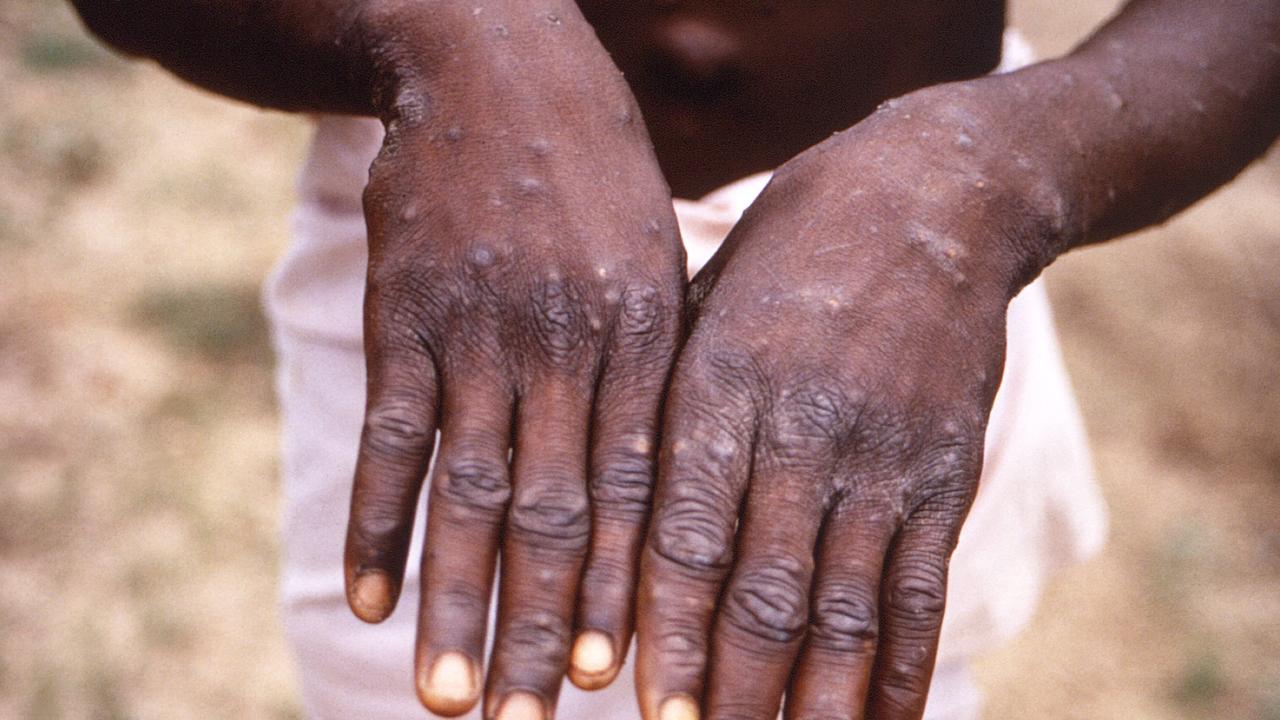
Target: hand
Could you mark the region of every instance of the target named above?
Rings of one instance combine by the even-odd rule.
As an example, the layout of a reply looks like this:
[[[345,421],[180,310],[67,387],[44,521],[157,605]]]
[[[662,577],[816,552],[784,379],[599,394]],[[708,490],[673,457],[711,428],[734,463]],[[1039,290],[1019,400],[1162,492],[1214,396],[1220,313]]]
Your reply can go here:
[[[497,24],[494,5],[485,8],[482,47],[527,48],[541,37],[538,57],[490,56],[470,70],[456,63],[430,97],[402,92],[364,196],[370,246],[365,339],[368,364],[368,406],[356,473],[345,561],[349,602],[359,618],[376,623],[392,613],[402,580],[416,505],[438,427],[440,450],[431,479],[416,662],[418,694],[431,711],[450,716],[468,711],[479,698],[494,563],[501,544],[502,573],[495,645],[485,691],[487,717],[506,708],[520,717],[550,717],[577,632],[580,651],[571,678],[584,687],[602,687],[616,675],[629,644],[636,569],[650,495],[657,415],[678,338],[684,283],[684,258],[669,197],[632,97],[570,2],[562,15],[515,12],[528,23]]]
[[[997,113],[966,112],[969,102],[949,91],[904,101],[794,159],[779,172],[690,289],[695,324],[677,364],[667,402],[653,519],[643,558],[638,618],[640,700],[646,718],[657,720],[709,718],[773,720],[786,693],[786,718],[919,718],[923,712],[943,614],[948,560],[979,480],[985,423],[1002,374],[1006,302],[1027,279],[1032,254],[1023,251],[1053,233],[1052,213],[1040,213],[1030,177],[993,130]]]

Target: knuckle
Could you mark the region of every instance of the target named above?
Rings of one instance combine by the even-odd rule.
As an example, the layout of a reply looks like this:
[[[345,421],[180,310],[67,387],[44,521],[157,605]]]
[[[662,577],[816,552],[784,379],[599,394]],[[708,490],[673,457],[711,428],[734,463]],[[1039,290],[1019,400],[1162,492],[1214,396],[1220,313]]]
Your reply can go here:
[[[750,351],[728,346],[722,342],[711,342],[711,350],[694,351],[693,359],[704,380],[703,385],[711,393],[713,401],[719,404],[726,402],[734,403],[747,402],[755,395],[755,389],[763,385],[766,374]]]
[[[594,474],[591,484],[592,496],[598,512],[619,514],[629,517],[643,515],[647,510],[652,490],[654,471],[653,461],[647,449],[621,449],[608,453],[601,459],[598,472]],[[647,440],[639,441],[647,444]]]
[[[455,506],[473,509],[487,515],[498,513],[505,508],[510,499],[511,491],[506,469],[501,463],[474,457],[463,457],[449,460],[433,485],[434,490],[443,499]]]
[[[443,285],[439,282],[431,264],[408,253],[399,252],[385,255],[370,263],[366,279],[366,297],[374,308],[383,307],[401,310],[411,309],[416,311],[439,302],[444,294],[440,290]]]
[[[423,463],[426,449],[434,438],[434,433],[428,430],[425,414],[419,402],[405,399],[394,399],[379,403],[367,412],[362,435],[364,448],[369,455],[378,460],[396,466],[406,466],[415,467]]]
[[[448,582],[446,586],[425,596],[435,605],[433,612],[439,616],[464,618],[476,616],[487,611],[489,606],[489,598],[484,589],[470,584],[460,583],[456,579]]]
[[[410,533],[413,517],[396,503],[388,498],[362,500],[353,508],[351,528],[353,534],[361,546],[371,551],[385,553],[394,551],[388,545],[393,544]]]
[[[904,567],[890,576],[885,612],[892,614],[910,632],[923,636],[934,635],[942,619],[946,600],[945,571],[936,563],[923,558],[910,558],[904,563]]]
[[[821,581],[816,589],[809,635],[810,641],[820,648],[843,652],[853,652],[874,646],[878,636],[877,606],[872,592],[862,583],[843,581]]]
[[[722,571],[728,567],[732,557],[732,522],[719,511],[706,490],[699,490],[673,499],[662,506],[654,532],[654,549],[658,554],[679,566],[691,571],[702,573]]]
[[[849,454],[871,461],[882,467],[891,467],[896,470],[917,454],[919,442],[914,419],[917,414],[899,402],[884,398],[864,398],[861,402],[848,444]]]
[[[526,545],[576,553],[584,553],[589,540],[590,524],[590,511],[585,493],[579,488],[571,488],[561,485],[550,485],[517,492],[508,517],[508,530]]]
[[[813,561],[780,555],[761,562],[754,562],[740,574],[729,594],[725,608],[725,619],[731,625],[753,637],[776,643],[788,643],[800,638],[806,626],[808,602],[808,581]]]
[[[587,342],[587,323],[581,308],[582,294],[571,284],[557,278],[552,278],[537,284],[532,294],[530,305],[532,316],[532,327],[538,349],[553,363],[559,365],[572,364],[582,353]]]
[[[500,637],[501,648],[504,654],[517,661],[514,665],[540,667],[547,663],[552,667],[561,667],[567,660],[570,631],[567,621],[557,614],[541,610],[529,610],[516,615],[502,631]]]
[[[839,383],[829,378],[809,377],[793,381],[782,388],[775,399],[763,433],[764,448],[777,459],[806,461],[821,457],[830,457],[837,448],[847,428],[851,425],[850,402]]]
[[[623,292],[618,320],[618,328],[621,343],[624,347],[633,348],[650,346],[656,343],[662,334],[664,314],[666,310],[659,289],[652,285],[645,285],[630,288]]]
[[[923,479],[919,504],[934,509],[952,512],[962,510],[968,506],[981,470],[983,449],[981,435],[974,437],[968,433],[958,434],[947,430],[953,424],[947,423],[940,436],[933,439],[922,453],[917,464],[917,475]]]
[[[656,644],[663,656],[662,661],[663,665],[672,676],[696,677],[705,670],[708,659],[707,647],[701,630],[689,620],[674,618],[669,618],[658,631]]]

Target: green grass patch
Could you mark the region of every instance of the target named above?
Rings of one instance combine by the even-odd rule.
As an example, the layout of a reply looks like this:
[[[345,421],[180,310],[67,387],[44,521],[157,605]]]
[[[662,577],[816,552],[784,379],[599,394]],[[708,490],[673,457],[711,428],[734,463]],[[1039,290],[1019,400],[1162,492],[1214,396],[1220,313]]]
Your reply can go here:
[[[1221,658],[1214,649],[1205,647],[1198,650],[1188,659],[1178,680],[1174,695],[1180,702],[1190,705],[1199,705],[1207,703],[1221,695],[1227,688],[1227,679]]]
[[[108,56],[106,52],[93,42],[83,37],[43,32],[37,32],[26,39],[21,46],[20,56],[23,65],[28,69],[39,72],[53,72],[71,70],[100,65]]]
[[[178,350],[195,354],[211,362],[249,362],[265,366],[270,363],[271,355],[268,333],[259,302],[257,288],[217,286],[154,289],[136,300],[131,310],[132,319],[143,326],[160,332],[168,342]]]

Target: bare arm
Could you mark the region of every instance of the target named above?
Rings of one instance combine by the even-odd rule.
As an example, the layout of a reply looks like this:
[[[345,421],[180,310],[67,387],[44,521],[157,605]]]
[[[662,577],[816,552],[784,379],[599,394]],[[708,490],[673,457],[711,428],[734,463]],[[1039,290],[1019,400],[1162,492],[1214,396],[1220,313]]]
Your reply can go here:
[[[147,0],[72,0],[88,28],[121,52],[151,58],[181,77],[216,92],[264,106],[289,110],[375,114],[374,81],[379,72],[379,61],[409,54],[411,33],[426,34],[412,28],[410,11],[397,9],[387,3],[357,3],[334,0],[311,2],[300,0],[181,0],[173,2],[154,2]],[[383,61],[381,70],[390,70],[392,62]],[[399,11],[404,17],[398,23],[392,16]]]
[[[1016,108],[1031,112],[1017,137],[1030,147],[1038,133],[1054,142],[1042,142],[1045,166],[1053,166],[1063,202],[1061,219],[1064,248],[1104,240],[1166,219],[1233,177],[1272,144],[1280,131],[1280,3],[1275,0],[1136,0],[1068,57],[991,83],[1007,83],[1015,94]]]

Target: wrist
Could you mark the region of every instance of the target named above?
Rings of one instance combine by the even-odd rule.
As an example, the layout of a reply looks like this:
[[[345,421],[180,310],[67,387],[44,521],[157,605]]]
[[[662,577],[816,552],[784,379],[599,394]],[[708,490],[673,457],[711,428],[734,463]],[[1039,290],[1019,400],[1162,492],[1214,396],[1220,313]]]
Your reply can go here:
[[[434,3],[427,5],[396,1],[371,3],[361,14],[352,33],[359,37],[360,55],[369,68],[370,101],[376,114],[385,121],[409,124],[441,109],[456,114],[493,115],[496,106],[508,117],[548,111],[553,105],[548,98],[569,93],[584,94],[601,91],[631,99],[619,74],[573,0],[549,0],[534,6],[514,0],[498,0],[477,7],[469,3]]]
[[[909,147],[905,167],[916,167],[926,206],[937,205],[943,216],[962,211],[967,228],[965,253],[983,266],[979,274],[1002,286],[1010,299],[1067,249],[1079,243],[1086,230],[1085,197],[1080,179],[1081,126],[1057,117],[1072,104],[1071,95],[1079,91],[1064,70],[1049,63],[1009,75],[992,76],[926,88],[885,104],[865,124],[906,137],[898,142]]]

